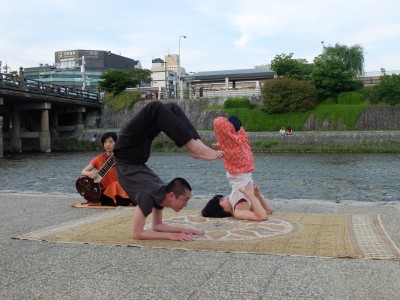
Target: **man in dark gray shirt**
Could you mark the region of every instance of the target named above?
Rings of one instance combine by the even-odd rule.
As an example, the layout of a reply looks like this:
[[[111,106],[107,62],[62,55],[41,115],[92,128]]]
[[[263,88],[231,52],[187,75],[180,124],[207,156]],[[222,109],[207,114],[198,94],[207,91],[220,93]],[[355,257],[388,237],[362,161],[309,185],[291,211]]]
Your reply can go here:
[[[133,229],[133,239],[165,239],[187,241],[195,240],[193,235],[202,235],[202,231],[180,227],[173,227],[162,222],[162,207],[170,207],[177,212],[184,208],[191,196],[191,188],[188,182],[182,178],[176,178],[167,185],[146,164],[150,155],[152,141],[162,131],[175,142],[178,147],[186,147],[190,156],[207,160],[214,160],[223,157],[223,152],[211,149],[202,143],[199,135],[187,117],[178,105],[172,102],[165,104],[159,101],[152,101],[134,116],[121,130],[114,148],[114,152],[118,178],[119,182],[132,201],[137,207],[135,211]],[[144,230],[146,217],[153,212],[153,230]]]

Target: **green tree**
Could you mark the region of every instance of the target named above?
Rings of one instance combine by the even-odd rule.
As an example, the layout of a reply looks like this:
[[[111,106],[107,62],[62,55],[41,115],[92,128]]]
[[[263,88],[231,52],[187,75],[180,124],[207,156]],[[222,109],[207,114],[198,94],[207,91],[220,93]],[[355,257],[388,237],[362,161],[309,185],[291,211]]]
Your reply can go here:
[[[384,74],[384,75],[380,77],[380,84],[376,87],[378,92],[378,96],[380,101],[393,105],[400,104],[400,75],[393,74],[391,75]]]
[[[133,79],[138,83],[135,83],[135,85],[139,85],[145,83],[149,84],[152,80],[152,76],[151,78],[152,73],[150,70],[146,69],[133,69],[129,71],[131,72]]]
[[[362,47],[358,45],[352,47],[336,44],[335,47],[325,47],[323,53],[314,59],[314,69],[311,75],[311,80],[316,86],[319,100],[324,100],[328,98],[337,98],[337,95],[342,92],[355,91],[361,89],[363,85],[362,81],[356,80],[356,76],[362,73],[364,60]]]
[[[112,70],[105,73],[100,76],[102,80],[99,84],[101,88],[102,88],[107,92],[111,93],[118,94],[124,90],[129,87],[135,87],[142,83],[151,83],[151,77],[152,71],[145,69],[133,69],[131,70]]]
[[[19,73],[16,71],[12,71],[7,74],[10,76],[15,77],[19,77]]]
[[[323,55],[330,57],[336,58],[341,60],[343,64],[344,70],[350,72],[350,71],[354,72],[355,76],[359,76],[363,74],[364,70],[364,50],[361,45],[356,44],[356,45],[350,47],[336,43],[334,47],[325,47]]]
[[[316,98],[316,87],[311,83],[306,81],[289,78],[277,78],[272,80],[268,80],[262,87],[262,98],[263,106],[261,109],[269,113],[303,112],[307,111],[315,107],[317,103]]]
[[[312,71],[313,66],[306,61],[308,60],[302,59],[293,59],[293,52],[288,55],[284,54],[275,55],[275,58],[271,62],[271,69],[278,73],[276,74],[283,77],[296,79],[303,80],[308,80]]]

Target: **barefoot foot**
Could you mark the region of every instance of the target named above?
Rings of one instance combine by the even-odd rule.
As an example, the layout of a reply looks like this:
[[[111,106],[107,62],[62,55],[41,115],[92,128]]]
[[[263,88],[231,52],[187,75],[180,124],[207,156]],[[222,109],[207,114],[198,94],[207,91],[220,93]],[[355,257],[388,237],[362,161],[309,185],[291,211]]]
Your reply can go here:
[[[223,157],[223,152],[221,151],[214,150],[210,148],[201,142],[202,141],[191,139],[185,146],[187,147],[189,155],[195,158],[198,158],[206,160],[214,160],[219,159]]]

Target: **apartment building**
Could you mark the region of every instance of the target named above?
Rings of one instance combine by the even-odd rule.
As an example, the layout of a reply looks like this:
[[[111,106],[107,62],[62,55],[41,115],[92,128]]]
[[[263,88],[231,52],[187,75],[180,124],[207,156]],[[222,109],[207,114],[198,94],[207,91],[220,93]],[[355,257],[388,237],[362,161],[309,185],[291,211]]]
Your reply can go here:
[[[126,70],[136,68],[142,68],[140,61],[112,53],[111,51],[95,50],[87,50],[77,49],[78,50],[55,51],[54,64],[41,64],[37,67],[32,67],[24,68],[25,78],[28,79],[38,80],[44,82],[81,89],[96,91],[102,74],[109,70]]]

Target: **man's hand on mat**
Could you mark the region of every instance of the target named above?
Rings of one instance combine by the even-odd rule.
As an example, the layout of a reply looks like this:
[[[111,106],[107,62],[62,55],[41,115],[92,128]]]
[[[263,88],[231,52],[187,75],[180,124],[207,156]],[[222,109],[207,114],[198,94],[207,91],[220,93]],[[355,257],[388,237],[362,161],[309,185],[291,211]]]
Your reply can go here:
[[[170,233],[170,237],[169,238],[170,240],[183,241],[191,241],[195,240],[194,236],[192,234],[180,233]]]
[[[200,230],[198,230],[187,228],[183,228],[181,231],[181,233],[183,233],[191,235],[203,235],[206,233]]]
[[[184,241],[191,241],[195,240],[195,235],[202,235],[206,234],[202,231],[188,228],[182,228],[180,233],[171,233],[170,238],[171,240]]]

